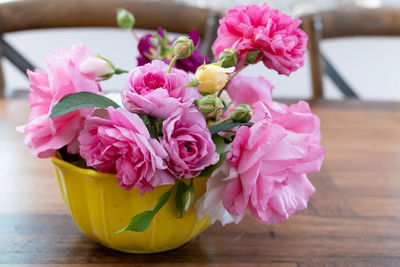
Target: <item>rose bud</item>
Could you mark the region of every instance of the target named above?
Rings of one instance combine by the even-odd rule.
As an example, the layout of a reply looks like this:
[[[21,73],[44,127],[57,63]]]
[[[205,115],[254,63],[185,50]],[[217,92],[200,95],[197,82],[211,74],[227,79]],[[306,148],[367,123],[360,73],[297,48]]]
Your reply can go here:
[[[232,113],[230,117],[234,122],[247,122],[251,119],[252,115],[252,110],[250,106],[246,104],[239,104]]]
[[[118,26],[125,29],[132,29],[135,23],[135,19],[132,13],[125,9],[121,9],[123,8],[117,10],[117,20]]]
[[[195,77],[201,82],[198,88],[199,91],[205,93],[214,93],[219,91],[224,88],[224,87],[228,81],[229,77],[228,73],[233,72],[235,67],[229,68],[223,68],[212,64],[208,64],[199,67],[195,73]]]
[[[226,68],[233,67],[237,65],[239,58],[235,49],[230,48],[226,48],[219,56],[219,62],[221,67]]]
[[[103,59],[99,58],[92,57],[88,57],[87,59],[80,63],[79,68],[80,72],[81,72],[88,75],[92,75],[96,77],[107,78],[111,77],[114,73],[115,72],[114,67],[107,61]]]
[[[187,58],[191,56],[194,50],[194,45],[192,40],[187,37],[183,36],[178,37],[173,43],[172,48],[173,51],[175,56],[180,59],[182,59]]]
[[[208,95],[198,99],[196,102],[200,112],[208,118],[214,118],[223,113],[224,107],[222,100],[218,97],[214,95]]]

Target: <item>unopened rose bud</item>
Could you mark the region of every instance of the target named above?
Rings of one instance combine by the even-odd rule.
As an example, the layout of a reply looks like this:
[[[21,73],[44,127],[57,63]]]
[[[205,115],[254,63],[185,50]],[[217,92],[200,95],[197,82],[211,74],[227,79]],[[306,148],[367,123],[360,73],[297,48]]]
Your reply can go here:
[[[181,59],[187,58],[191,56],[194,50],[194,45],[192,40],[187,37],[183,36],[182,36],[178,38],[173,42],[172,48],[175,56]]]
[[[224,106],[222,100],[218,97],[214,95],[208,95],[198,99],[196,103],[201,113],[207,117],[208,118],[214,118],[219,115],[222,115],[224,108]]]
[[[233,67],[237,65],[239,59],[236,50],[231,48],[226,48],[219,56],[219,61],[221,65],[221,67],[226,68]]]
[[[229,77],[228,73],[233,72],[235,68],[224,68],[211,64],[207,64],[209,65],[204,65],[198,68],[194,76],[202,83],[198,86],[198,90],[203,93],[214,93],[219,91],[224,88],[224,87],[228,81]]]
[[[110,76],[110,77],[115,73],[114,68],[110,63],[103,59],[99,58],[92,57],[88,57],[88,58],[80,63],[79,68],[80,72],[84,73],[85,74],[92,75],[98,77],[106,77]]]
[[[232,113],[230,117],[234,122],[247,122],[251,119],[252,115],[252,110],[250,106],[246,104],[239,104]]]
[[[195,191],[188,189],[190,190],[185,191],[183,195],[183,199],[184,209],[185,212],[189,211],[189,209],[193,206],[195,197],[194,192]]]
[[[135,19],[132,13],[125,9],[118,9],[117,12],[117,22],[119,26],[119,27],[130,30],[129,29],[133,28],[133,27],[135,23]]]

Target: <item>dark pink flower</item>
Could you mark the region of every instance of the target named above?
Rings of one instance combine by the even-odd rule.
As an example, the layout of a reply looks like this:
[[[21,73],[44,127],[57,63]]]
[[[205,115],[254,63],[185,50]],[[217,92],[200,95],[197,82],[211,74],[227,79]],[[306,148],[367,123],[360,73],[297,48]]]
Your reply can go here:
[[[141,66],[151,62],[153,60],[157,59],[161,60],[167,64],[170,64],[171,55],[161,55],[161,48],[159,43],[157,39],[152,34],[148,34],[140,38],[138,45],[139,56],[137,58],[138,66]],[[198,67],[202,65],[204,62],[208,63],[209,59],[201,54],[199,47],[200,46],[200,42],[197,30],[193,29],[189,34],[189,38],[192,39],[193,43],[196,48],[191,56],[187,58],[183,59],[178,59],[175,64],[174,67],[185,71],[195,73]],[[165,38],[164,31],[160,26],[157,33],[161,38]],[[168,45],[171,46],[174,40],[168,41]]]
[[[297,27],[302,23],[300,19],[293,19],[289,16],[275,9],[271,9],[267,4],[261,6],[255,5],[241,5],[227,11],[225,17],[220,20],[220,26],[218,29],[218,37],[213,46],[214,57],[218,59],[219,54],[226,48],[232,48],[237,50],[242,63],[248,52],[253,51],[260,51],[259,59],[261,59],[266,67],[276,70],[280,74],[288,75],[304,65],[305,52],[308,39],[306,33]]]

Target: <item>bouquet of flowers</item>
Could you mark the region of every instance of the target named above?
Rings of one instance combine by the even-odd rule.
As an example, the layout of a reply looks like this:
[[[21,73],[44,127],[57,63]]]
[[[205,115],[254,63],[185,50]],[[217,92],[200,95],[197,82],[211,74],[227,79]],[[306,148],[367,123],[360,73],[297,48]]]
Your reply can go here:
[[[78,166],[116,175],[120,187],[125,190],[138,189],[144,194],[160,185],[175,185],[162,195],[154,208],[139,214],[133,214],[130,223],[120,231],[145,231],[168,199],[174,196],[178,217],[182,217],[193,206],[200,220],[207,215],[211,223],[218,221],[224,224],[241,221],[247,209],[258,220],[265,224],[280,223],[298,210],[305,209],[309,198],[315,191],[306,174],[319,171],[325,150],[320,146],[320,120],[311,112],[308,104],[302,101],[289,106],[271,100],[273,85],[263,77],[253,77],[239,74],[247,66],[261,62],[269,69],[286,76],[303,66],[308,36],[298,27],[302,22],[265,5],[238,6],[228,11],[220,21],[218,36],[213,45],[214,64],[198,51],[199,39],[195,29],[188,37],[184,36],[169,41],[167,32],[160,28],[156,33],[146,35],[139,40],[138,66],[129,71],[118,68],[108,59],[93,55],[85,45],[74,45],[71,50],[59,49],[56,54],[46,56],[47,71],[27,71],[31,82],[30,102],[31,112],[28,123],[17,129],[26,133],[25,144],[32,149],[32,155],[42,158],[57,156]],[[126,85],[118,96],[102,94],[101,81],[128,73]],[[117,11],[117,24],[134,34],[134,16],[125,9]],[[195,200],[193,177],[208,179],[206,193]]]

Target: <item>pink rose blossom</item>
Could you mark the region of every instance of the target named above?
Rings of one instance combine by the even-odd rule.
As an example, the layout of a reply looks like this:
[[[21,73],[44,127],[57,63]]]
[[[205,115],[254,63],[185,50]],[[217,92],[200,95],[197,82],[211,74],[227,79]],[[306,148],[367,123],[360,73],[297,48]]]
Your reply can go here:
[[[218,220],[224,225],[234,222],[239,223],[243,217],[243,214],[236,216],[234,216],[227,211],[223,205],[222,198],[222,194],[225,188],[227,183],[232,179],[237,179],[237,173],[236,168],[232,167],[226,160],[222,165],[213,172],[207,182],[207,188],[206,193],[197,200],[194,208],[197,214],[199,220],[200,220],[207,216],[211,224],[213,224]]]
[[[272,91],[274,87],[268,80],[261,76],[255,77],[238,74],[228,83],[227,88],[227,92],[235,105],[246,104],[251,105],[259,101],[270,104],[272,101]]]
[[[79,66],[81,62],[90,56],[90,50],[84,45],[72,46],[71,52],[63,49],[58,49],[56,55],[49,55],[45,57],[47,66],[47,72],[43,72],[39,70],[31,71],[28,70],[28,75],[31,82],[30,102],[29,106],[32,110],[28,120],[28,124],[18,127],[17,131],[26,132],[25,144],[32,149],[32,155],[42,158],[54,156],[57,150],[67,145],[71,153],[77,153],[77,145],[76,138],[79,131],[86,116],[90,114],[90,109],[83,109],[79,111],[75,111],[55,118],[49,118],[50,113],[56,103],[66,95],[77,92],[86,91],[95,93],[99,92],[100,88],[97,82],[79,71]]]
[[[220,20],[220,25],[218,29],[218,36],[213,46],[214,57],[218,59],[220,53],[226,48],[232,48],[237,50],[242,63],[248,51],[261,51],[259,56],[263,61],[264,65],[269,68],[275,70],[280,74],[288,75],[304,65],[306,47],[308,38],[304,31],[298,28],[301,23],[300,19],[293,19],[289,16],[275,9],[271,9],[267,4],[261,6],[255,5],[241,5],[227,11],[225,17]]]
[[[191,80],[188,74],[184,71],[173,68],[168,75],[168,65],[159,60],[155,60],[150,63],[134,69],[130,72],[128,84],[122,93],[122,99],[125,107],[132,112],[146,114],[159,118],[165,119],[181,106],[190,106],[194,100],[201,96],[196,89],[191,87],[179,88],[188,84]]]
[[[202,170],[206,167],[214,164],[218,162],[219,158],[215,145],[212,140],[210,132],[208,131],[204,117],[196,108],[192,108],[182,107],[175,111],[168,119],[163,122],[163,136],[161,143],[168,153],[170,158],[169,161],[169,169],[179,178],[190,178],[199,175]]]
[[[129,190],[133,187],[139,189],[143,192],[153,190],[153,187],[166,184],[174,184],[175,178],[168,172],[165,160],[168,156],[166,152],[157,140],[151,138],[145,125],[139,116],[121,108],[116,109],[109,107],[105,116],[101,117],[92,117],[88,119],[79,137],[81,156],[87,161],[87,165],[93,167],[98,171],[115,173],[120,185],[124,189]]]
[[[237,169],[237,179],[231,179],[223,192],[223,205],[234,216],[242,215],[248,208],[257,219],[266,224],[282,222],[298,210],[306,209],[309,197],[316,191],[307,178],[306,173],[315,172],[320,169],[323,159],[324,149],[319,146],[319,120],[303,120],[307,125],[300,126],[290,123],[295,115],[291,111],[279,124],[271,119],[266,118],[257,122],[251,127],[240,127],[232,144],[232,149],[227,156],[228,162]]]

